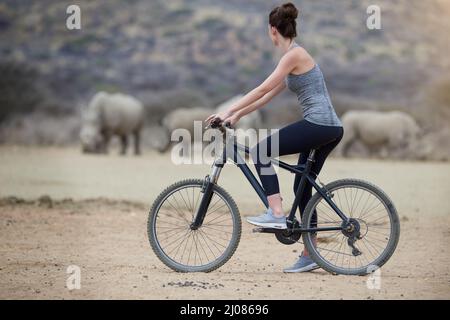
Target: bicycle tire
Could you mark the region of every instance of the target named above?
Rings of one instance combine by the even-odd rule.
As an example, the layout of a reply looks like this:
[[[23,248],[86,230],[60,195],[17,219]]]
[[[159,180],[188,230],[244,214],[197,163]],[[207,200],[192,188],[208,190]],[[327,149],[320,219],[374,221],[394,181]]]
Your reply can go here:
[[[385,193],[383,190],[371,183],[362,180],[354,179],[343,179],[329,183],[323,188],[329,192],[331,192],[343,187],[355,187],[367,190],[380,199],[387,209],[387,210],[391,224],[391,229],[389,241],[386,247],[379,257],[371,264],[374,268],[369,268],[366,266],[360,268],[348,269],[336,267],[323,258],[318,252],[313,243],[311,233],[303,233],[303,239],[304,243],[311,257],[318,265],[320,267],[329,272],[334,274],[355,275],[365,275],[374,271],[384,265],[391,257],[395,251],[400,237],[400,223],[396,209],[391,200]],[[303,220],[308,225],[311,220],[312,216],[317,205],[323,197],[319,193],[315,193],[306,206]]]
[[[219,258],[208,264],[200,266],[187,266],[179,263],[171,259],[160,247],[154,227],[159,209],[165,200],[174,192],[182,187],[191,186],[202,187],[204,180],[198,179],[187,179],[174,183],[161,192],[154,202],[149,212],[147,224],[147,232],[150,245],[157,257],[167,266],[173,270],[179,272],[210,272],[215,270],[222,266],[232,257],[236,250],[240,240],[242,227],[239,210],[235,202],[229,194],[221,187],[217,185],[214,185],[213,192],[217,193],[226,203],[232,215],[233,221],[233,233],[229,244],[224,253]]]

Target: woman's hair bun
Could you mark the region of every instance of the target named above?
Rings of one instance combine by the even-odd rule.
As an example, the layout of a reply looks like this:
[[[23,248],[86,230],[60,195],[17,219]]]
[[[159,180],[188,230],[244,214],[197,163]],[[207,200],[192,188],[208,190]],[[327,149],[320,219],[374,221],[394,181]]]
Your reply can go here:
[[[290,19],[295,20],[298,16],[298,10],[293,3],[289,2],[284,4],[279,8],[280,12],[280,16],[281,15],[287,19]]]
[[[270,12],[269,17],[269,21],[270,25],[276,27],[279,32],[283,37],[288,38],[294,38],[297,36],[296,27],[296,19],[298,16],[298,11],[294,4],[289,2],[277,7],[276,7]]]

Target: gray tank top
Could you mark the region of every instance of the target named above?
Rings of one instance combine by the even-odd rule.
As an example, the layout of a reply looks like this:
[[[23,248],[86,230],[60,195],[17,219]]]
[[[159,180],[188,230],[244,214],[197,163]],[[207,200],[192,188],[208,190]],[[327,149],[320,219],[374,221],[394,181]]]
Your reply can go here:
[[[343,126],[335,111],[330,99],[323,75],[318,64],[316,64],[313,68],[305,73],[299,75],[289,74],[285,79],[287,87],[297,95],[299,102],[303,109],[303,116],[305,120],[319,125],[332,126]],[[292,47],[300,46],[294,42]]]

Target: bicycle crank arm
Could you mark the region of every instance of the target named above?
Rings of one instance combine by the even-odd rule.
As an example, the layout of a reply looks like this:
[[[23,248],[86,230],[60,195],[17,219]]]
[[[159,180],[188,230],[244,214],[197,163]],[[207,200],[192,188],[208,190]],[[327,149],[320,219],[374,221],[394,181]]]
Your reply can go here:
[[[252,229],[253,234],[254,233],[276,233],[281,231],[285,229],[268,228],[259,227]]]
[[[310,232],[337,231],[341,231],[343,227],[334,227],[314,228],[294,228],[286,229],[270,228],[266,228],[261,227],[253,229],[253,232],[268,233],[275,233],[280,231],[299,232],[297,233]]]
[[[259,227],[257,228],[252,229],[253,234],[254,233],[271,233],[288,232],[300,232],[300,229],[288,229],[274,228],[270,228]]]

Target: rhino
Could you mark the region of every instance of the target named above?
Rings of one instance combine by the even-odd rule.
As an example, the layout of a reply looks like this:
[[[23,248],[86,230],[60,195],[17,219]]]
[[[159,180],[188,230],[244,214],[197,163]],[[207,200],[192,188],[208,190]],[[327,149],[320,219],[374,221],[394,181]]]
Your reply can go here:
[[[134,140],[134,152],[137,156],[141,153],[140,144],[140,134],[143,126],[144,114],[144,109],[142,103],[135,98],[131,96],[120,93],[111,94],[104,92],[98,92],[92,98],[83,114],[82,121],[82,127],[80,133],[80,137],[83,153],[107,153],[110,140],[114,135],[119,136],[121,143],[121,154],[125,154],[127,150],[129,136],[133,134]]]
[[[341,118],[344,128],[344,135],[342,140],[337,146],[335,151],[337,155],[346,156],[349,145],[355,141],[370,149],[381,146],[384,153],[391,152],[398,152],[398,150],[407,149],[413,146],[421,132],[421,130],[414,118],[405,112],[397,111],[390,111],[386,112],[369,110],[352,110],[345,113]]]

